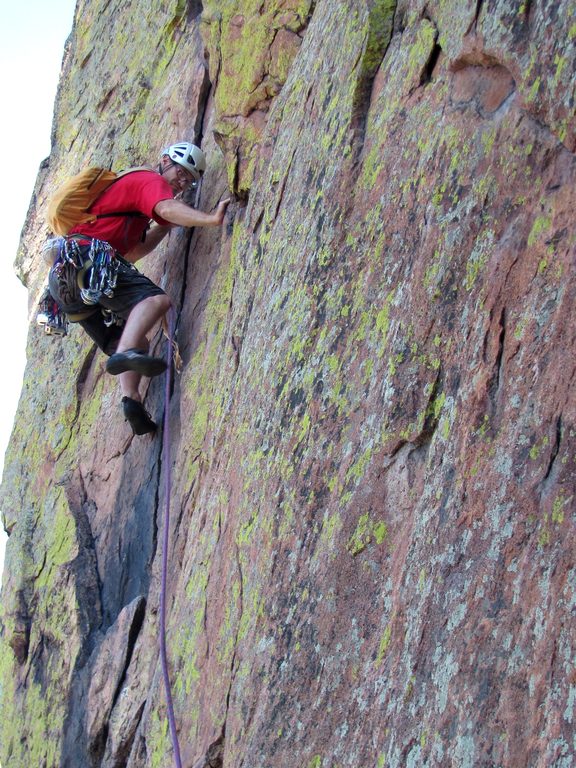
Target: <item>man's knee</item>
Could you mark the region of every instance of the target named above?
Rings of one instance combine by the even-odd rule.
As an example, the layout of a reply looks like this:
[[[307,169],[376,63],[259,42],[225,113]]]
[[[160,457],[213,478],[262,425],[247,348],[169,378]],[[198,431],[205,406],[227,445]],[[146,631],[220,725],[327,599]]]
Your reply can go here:
[[[163,308],[164,311],[168,311],[171,307],[171,301],[167,294],[162,294],[155,297],[158,301],[159,305]]]
[[[164,314],[170,310],[171,306],[171,302],[169,297],[165,294],[156,294],[158,295],[151,296],[143,300],[150,307],[154,307],[159,314]]]

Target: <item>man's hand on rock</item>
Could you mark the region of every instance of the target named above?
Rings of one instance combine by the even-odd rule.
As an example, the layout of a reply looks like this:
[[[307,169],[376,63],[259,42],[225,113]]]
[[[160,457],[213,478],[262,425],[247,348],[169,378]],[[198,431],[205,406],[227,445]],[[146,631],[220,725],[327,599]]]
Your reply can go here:
[[[226,211],[228,206],[230,202],[230,198],[226,198],[225,200],[219,202],[217,208],[213,214],[214,224],[215,226],[219,226],[223,223],[225,216]]]

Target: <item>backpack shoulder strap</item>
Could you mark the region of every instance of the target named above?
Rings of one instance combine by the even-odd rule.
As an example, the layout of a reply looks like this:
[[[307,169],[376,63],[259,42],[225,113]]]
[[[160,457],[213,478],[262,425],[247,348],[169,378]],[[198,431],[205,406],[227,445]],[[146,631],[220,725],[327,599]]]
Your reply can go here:
[[[121,178],[131,173],[142,171],[156,172],[154,169],[148,166],[136,166],[138,167],[133,167],[117,172],[116,175],[117,179]]]
[[[118,216],[125,217],[137,217],[146,219],[150,218],[138,211],[118,211],[116,212],[104,213],[96,215],[96,219],[107,218]],[[140,171],[156,172],[153,169],[147,166],[137,166],[117,172],[116,177],[112,182],[112,184],[119,180],[121,178],[129,174]]]

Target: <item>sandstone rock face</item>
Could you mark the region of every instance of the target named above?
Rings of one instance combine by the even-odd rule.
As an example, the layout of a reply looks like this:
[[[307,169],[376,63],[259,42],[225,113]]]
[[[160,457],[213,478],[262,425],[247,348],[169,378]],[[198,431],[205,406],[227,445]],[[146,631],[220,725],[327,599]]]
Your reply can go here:
[[[576,8],[569,0],[481,3],[398,1],[273,0],[147,4],[79,2],[57,99],[52,154],[41,168],[18,258],[18,270],[30,289],[31,310],[45,277],[39,255],[46,201],[55,184],[86,161],[120,167],[148,162],[172,139],[197,138],[209,155],[209,169],[196,204],[209,211],[224,194],[236,195],[224,230],[177,231],[141,268],[168,291],[177,310],[177,337],[184,364],[168,407],[171,441],[133,437],[120,416],[120,397],[99,353],[75,327],[63,342],[44,337],[31,325],[26,376],[2,486],[3,521],[10,534],[2,592],[0,761],[7,766],[148,768],[173,765],[158,652],[160,557],[167,466],[172,476],[167,640],[182,761],[185,768],[382,768],[386,766],[572,766],[576,760],[575,535],[576,454],[575,361],[575,119]],[[163,413],[163,381],[149,384],[145,403],[158,420]]]

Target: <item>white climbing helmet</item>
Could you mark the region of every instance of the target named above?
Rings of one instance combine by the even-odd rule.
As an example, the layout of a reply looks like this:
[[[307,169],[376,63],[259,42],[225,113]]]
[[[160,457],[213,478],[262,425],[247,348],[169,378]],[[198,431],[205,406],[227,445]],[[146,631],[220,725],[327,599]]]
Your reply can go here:
[[[206,168],[206,162],[205,155],[199,147],[189,142],[180,142],[167,147],[162,151],[162,155],[166,155],[175,163],[180,165],[190,172],[195,180],[199,181]]]

